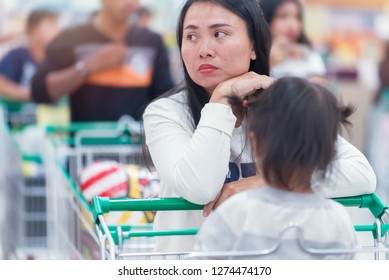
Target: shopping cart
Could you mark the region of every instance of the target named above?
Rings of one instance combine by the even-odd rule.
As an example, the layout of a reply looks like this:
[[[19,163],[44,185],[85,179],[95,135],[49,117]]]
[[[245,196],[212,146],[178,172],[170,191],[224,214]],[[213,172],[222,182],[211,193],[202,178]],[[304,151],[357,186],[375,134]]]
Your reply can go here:
[[[47,245],[46,196],[46,191],[45,168],[40,155],[32,155],[22,154],[23,166],[22,170],[23,176],[23,193],[22,193],[24,208],[20,207],[18,210],[22,212],[21,216],[23,217],[22,223],[24,228],[21,242],[21,246],[25,248],[27,258],[32,259],[41,259],[46,257],[45,253]]]
[[[4,244],[2,258],[9,259],[39,259],[46,258],[46,236],[47,232],[46,225],[46,197],[44,167],[40,155],[41,150],[36,148],[42,144],[39,135],[40,127],[36,125],[37,117],[37,105],[30,103],[9,101],[0,98],[1,123],[0,134],[1,138],[0,147],[0,153],[1,181],[0,194],[3,198],[2,209],[2,231],[1,238]]]
[[[271,248],[265,250],[250,252],[206,252],[202,253],[198,252],[183,252],[153,253],[152,251],[145,253],[135,253],[127,250],[125,244],[126,240],[137,238],[140,236],[147,237],[174,235],[193,235],[197,233],[197,229],[190,229],[158,231],[149,230],[147,231],[141,231],[135,230],[130,227],[115,225],[108,225],[104,218],[104,214],[114,211],[142,211],[201,210],[203,206],[190,203],[180,198],[164,198],[147,200],[143,199],[112,199],[96,196],[93,200],[93,208],[94,220],[100,243],[102,259],[117,259],[132,258],[139,259],[168,258],[175,257],[179,259],[219,259],[242,258],[252,258],[263,257],[277,250],[282,244],[282,235],[289,230],[296,229],[302,237],[301,228],[292,224],[286,225],[284,230],[280,235],[277,244]],[[335,200],[347,207],[356,207],[368,209],[372,214],[373,221],[371,225],[355,225],[356,232],[370,232],[374,242],[372,246],[364,246],[358,249],[342,250],[320,250],[309,247],[300,242],[302,249],[311,254],[346,254],[373,253],[375,259],[385,258],[389,260],[389,218],[389,211],[387,206],[381,201],[376,194],[342,198],[338,198]]]
[[[43,129],[36,124],[37,117],[35,105],[21,102],[12,102],[0,100],[1,121],[0,128],[1,139],[0,144],[0,175],[1,179],[0,195],[2,199],[1,225],[2,231],[1,238],[3,246],[1,258],[8,259],[48,259],[47,252],[46,186],[45,167],[41,157],[42,149]]]
[[[46,166],[48,226],[48,243],[51,254],[51,258],[70,259],[78,258],[83,259],[94,259],[99,258],[99,241],[95,231],[91,205],[81,191],[79,178],[81,170],[93,163],[104,160],[115,161],[124,165],[132,172],[139,166],[146,166],[143,154],[140,128],[140,124],[125,116],[118,123],[80,123],[62,127],[54,126],[47,127],[46,148],[44,161]],[[152,213],[147,213],[141,216],[152,220]],[[137,196],[142,198],[142,193],[138,190]],[[121,215],[119,220],[126,221]],[[134,226],[141,226],[135,222]]]
[[[6,100],[0,97],[0,102],[2,109],[5,114],[5,123],[15,129],[18,129],[27,125],[32,124],[36,122],[36,105],[32,103],[21,102],[13,101]]]
[[[188,254],[188,252],[173,252],[160,254],[156,253],[152,253],[153,247],[149,248],[148,252],[134,252],[133,248],[126,246],[125,242],[132,239],[141,238],[149,239],[147,243],[153,244],[153,238],[157,236],[175,235],[173,236],[192,235],[196,235],[199,229],[184,229],[160,231],[155,231],[150,228],[145,230],[141,228],[134,228],[130,226],[116,225],[108,225],[105,220],[104,214],[114,211],[166,211],[189,210],[201,210],[204,206],[191,203],[183,199],[177,198],[134,199],[129,198],[113,199],[95,196],[92,203],[94,220],[99,238],[100,252],[101,259],[122,259],[128,257],[134,258],[151,257],[175,257],[179,258]],[[130,253],[125,251],[130,249]]]
[[[46,206],[45,199],[46,197],[44,167],[41,159],[39,155],[28,155],[24,153],[20,144],[17,140],[17,136],[20,131],[22,123],[20,121],[18,128],[11,125],[7,109],[1,109],[1,124],[0,133],[2,141],[0,143],[0,169],[1,185],[0,194],[2,197],[2,228],[2,239],[4,246],[4,252],[1,258],[8,259],[37,259],[45,258],[46,244]]]
[[[24,208],[24,203],[22,194],[23,190],[22,161],[22,157],[17,145],[17,144],[13,138],[8,122],[7,110],[0,104],[0,135],[1,139],[0,144],[0,202],[1,211],[0,216],[0,225],[1,229],[0,236],[1,241],[0,246],[0,252],[2,259],[16,259],[20,258],[22,248],[21,243],[23,232],[22,213],[20,207]]]

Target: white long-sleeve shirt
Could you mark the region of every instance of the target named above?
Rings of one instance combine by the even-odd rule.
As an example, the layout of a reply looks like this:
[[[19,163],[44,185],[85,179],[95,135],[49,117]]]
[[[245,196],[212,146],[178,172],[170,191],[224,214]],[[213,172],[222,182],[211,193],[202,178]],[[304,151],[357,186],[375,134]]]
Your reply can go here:
[[[186,95],[184,91],[166,98],[162,98],[150,104],[147,108],[144,115],[144,126],[147,144],[161,183],[160,197],[181,197],[196,204],[205,204],[213,200],[219,192],[225,182],[256,175],[255,165],[244,126],[234,128],[236,119],[230,107],[222,104],[214,103],[207,103],[201,111],[201,119],[196,129],[194,127],[186,100]],[[376,177],[369,163],[362,153],[339,135],[337,143],[337,155],[332,164],[331,174],[324,180],[320,180],[313,176],[312,186],[315,191],[325,197],[350,196],[374,192],[376,184]],[[204,220],[201,211],[168,211],[157,213],[153,227],[158,230],[195,228],[199,228]],[[173,236],[157,238],[156,251],[170,251],[181,252],[191,250],[194,242],[194,236],[177,237]]]

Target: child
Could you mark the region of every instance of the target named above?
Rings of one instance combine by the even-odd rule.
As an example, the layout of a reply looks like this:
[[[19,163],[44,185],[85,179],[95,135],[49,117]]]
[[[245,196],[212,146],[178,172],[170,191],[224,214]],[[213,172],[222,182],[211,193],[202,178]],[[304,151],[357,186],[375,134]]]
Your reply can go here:
[[[201,251],[249,251],[270,249],[279,243],[280,247],[272,253],[261,256],[265,259],[345,259],[352,258],[354,254],[315,254],[307,252],[304,248],[325,249],[350,249],[356,246],[356,235],[346,209],[335,201],[322,198],[313,192],[311,186],[311,177],[314,172],[324,179],[331,171],[331,162],[335,154],[335,147],[340,124],[349,124],[347,119],[354,109],[339,106],[335,96],[325,88],[303,79],[290,77],[280,79],[256,98],[248,103],[248,132],[259,172],[267,183],[265,187],[242,192],[233,196],[218,208],[204,223],[198,234],[195,249]],[[282,236],[281,231],[291,225],[296,226],[293,231],[291,227]],[[297,233],[296,228],[301,229],[302,237]]]
[[[27,46],[23,46],[12,49],[0,60],[0,96],[3,96],[5,99],[13,101],[30,101],[31,97],[30,90],[30,85],[32,77],[35,73],[37,65],[43,61],[45,48],[52,41],[59,31],[59,15],[55,12],[48,10],[38,9],[30,12],[26,21],[26,26]]]

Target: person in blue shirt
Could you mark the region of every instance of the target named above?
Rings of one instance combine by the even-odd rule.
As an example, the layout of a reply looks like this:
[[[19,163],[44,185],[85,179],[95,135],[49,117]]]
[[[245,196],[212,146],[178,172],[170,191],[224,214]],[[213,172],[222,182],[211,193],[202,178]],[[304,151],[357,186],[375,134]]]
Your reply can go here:
[[[14,48],[7,52],[0,62],[0,96],[8,100],[15,101],[29,101],[31,96],[30,91],[30,85],[31,79],[35,72],[37,65],[43,61],[45,48],[57,34],[59,30],[59,18],[58,14],[52,11],[40,9],[31,11],[26,20],[26,27],[27,45]]]

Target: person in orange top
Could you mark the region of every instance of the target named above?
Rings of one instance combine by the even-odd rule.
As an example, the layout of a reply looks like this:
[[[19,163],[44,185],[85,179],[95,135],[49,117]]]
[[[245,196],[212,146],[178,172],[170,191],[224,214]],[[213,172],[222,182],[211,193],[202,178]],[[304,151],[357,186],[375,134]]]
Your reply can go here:
[[[145,106],[152,100],[172,87],[173,83],[170,73],[168,54],[163,42],[161,36],[147,29],[128,23],[130,18],[135,14],[139,6],[139,0],[101,0],[101,8],[90,22],[63,31],[49,46],[47,50],[47,57],[34,76],[32,86],[32,97],[35,102],[42,103],[54,102],[66,95],[70,96],[71,121],[75,122],[84,121],[117,121],[122,115],[128,115],[139,121]]]

